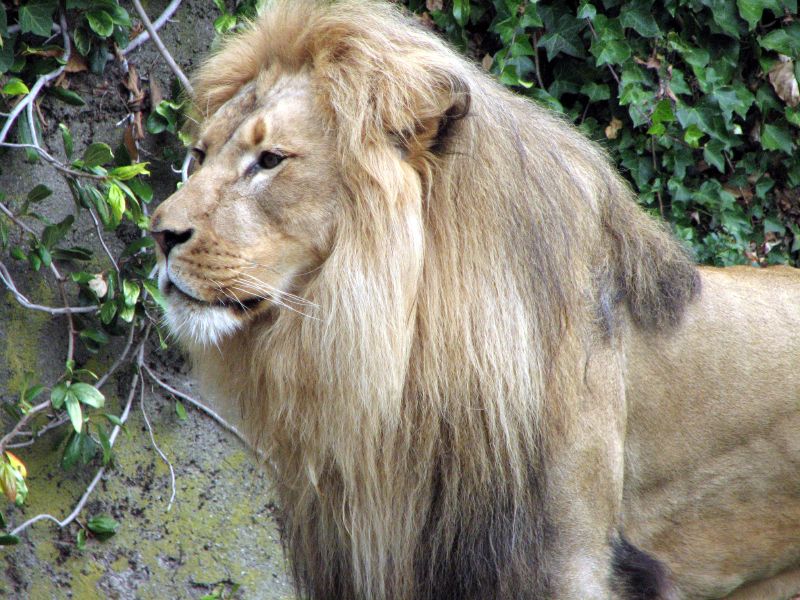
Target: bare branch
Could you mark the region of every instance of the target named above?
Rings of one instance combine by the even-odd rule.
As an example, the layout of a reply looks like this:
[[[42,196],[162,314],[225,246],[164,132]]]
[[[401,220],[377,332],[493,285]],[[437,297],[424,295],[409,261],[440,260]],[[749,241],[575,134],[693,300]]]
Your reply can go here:
[[[5,449],[7,444],[22,432],[20,431],[38,414],[47,409],[50,405],[50,401],[48,400],[32,407],[32,408],[28,410],[11,431],[0,440],[0,455]]]
[[[173,466],[165,454],[156,442],[152,427],[146,412],[144,397],[144,384],[140,389],[140,406],[143,418],[151,440],[153,447],[169,469],[171,481],[171,495],[167,507],[167,513],[171,510],[176,494],[176,480]],[[140,356],[139,368],[141,368],[143,361]]]
[[[132,0],[135,8],[138,14],[150,36],[151,39],[167,63],[170,68],[179,80],[189,95],[193,94],[193,87],[186,76],[177,64],[169,52],[166,48],[155,30],[139,0]]]
[[[170,19],[177,10],[182,0],[172,0],[161,15],[152,24],[153,29],[157,31]],[[128,44],[122,52],[123,56],[126,56],[135,50],[150,39],[150,34],[147,30],[141,33]]]
[[[120,274],[120,269],[113,255],[107,245],[104,239],[98,218],[95,214],[93,209],[89,206],[88,211],[94,223],[95,229],[102,247],[114,268],[117,273]]]
[[[209,416],[225,429],[237,437],[241,442],[250,447],[249,443],[245,437],[236,427],[229,423],[217,413],[206,405],[185,393],[174,388],[165,382],[158,378],[155,374],[146,364],[141,364],[144,370],[154,382],[170,393],[197,408]]]
[[[0,280],[12,294],[19,304],[29,309],[48,313],[53,315],[57,315],[77,313],[92,313],[97,311],[97,307],[88,306],[78,307],[65,306],[63,307],[52,307],[35,304],[30,302],[17,288],[6,266],[0,260]]]
[[[54,166],[59,171],[67,175],[77,178],[84,178],[104,181],[108,179],[107,176],[75,170],[70,168],[51,155],[38,144],[26,144],[5,142],[0,145],[1,147],[16,148],[26,148],[35,150],[39,156]]]

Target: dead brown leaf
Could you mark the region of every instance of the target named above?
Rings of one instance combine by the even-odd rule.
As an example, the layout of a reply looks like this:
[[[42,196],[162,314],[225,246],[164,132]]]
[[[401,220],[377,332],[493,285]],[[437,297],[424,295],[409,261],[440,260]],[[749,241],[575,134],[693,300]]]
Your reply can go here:
[[[749,204],[751,201],[754,195],[752,188],[748,186],[744,187],[734,187],[726,185],[723,189],[737,198],[741,198],[745,203]]]
[[[481,61],[481,64],[484,70],[488,71],[491,69],[493,62],[493,58],[490,54],[486,54]]]
[[[76,52],[72,52],[68,61],[65,67],[65,73],[73,73],[84,72],[88,70],[88,66],[85,59]]]
[[[794,61],[787,56],[783,55],[779,55],[779,59],[769,71],[769,79],[778,97],[791,107],[796,107],[800,102],[800,89],[794,71]]]
[[[426,0],[426,6],[427,10],[432,11],[439,11],[443,10],[443,0]]]
[[[619,133],[623,126],[623,122],[615,117],[612,117],[612,119],[608,126],[605,129],[605,134],[608,139],[616,139]]]
[[[150,79],[150,111],[153,112],[163,99],[163,94],[157,81],[154,75],[151,72]]]
[[[139,156],[138,146],[135,139],[135,124],[128,124],[125,128],[123,134],[123,142],[132,163],[138,162]]]
[[[647,60],[643,60],[638,57],[634,57],[634,61],[638,64],[644,66],[648,69],[658,70],[661,66],[661,62],[657,56],[654,55],[647,58]]]

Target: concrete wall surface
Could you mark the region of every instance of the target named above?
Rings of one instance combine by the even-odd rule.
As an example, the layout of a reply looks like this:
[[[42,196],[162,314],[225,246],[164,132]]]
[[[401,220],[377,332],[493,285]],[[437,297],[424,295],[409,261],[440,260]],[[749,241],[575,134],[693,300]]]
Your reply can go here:
[[[76,522],[62,529],[48,521],[39,521],[22,533],[19,546],[0,547],[0,599],[198,599],[214,592],[219,598],[286,599],[294,597],[286,573],[269,483],[249,449],[202,412],[187,405],[188,420],[178,419],[173,398],[147,380],[143,398],[156,441],[175,469],[176,499],[168,511],[171,489],[169,468],[155,451],[144,423],[138,394],[125,433],[116,440],[114,466],[107,471],[78,519],[80,523],[97,514],[109,514],[121,524],[117,534],[104,542],[90,538],[82,551],[75,545],[80,526]],[[67,343],[65,319],[23,309],[5,289],[0,288],[0,403],[13,404],[27,372],[33,372],[39,382],[50,386],[62,374]],[[71,127],[78,156],[87,140],[102,141],[114,146],[123,140],[117,122],[127,114],[120,64],[110,62],[102,76],[80,73],[71,76],[71,87],[89,102],[78,108],[46,100],[42,107],[47,124],[43,135],[51,152],[64,160],[57,125],[61,121]],[[28,467],[29,500],[19,509],[2,499],[2,510],[12,527],[44,511],[60,519],[70,513],[100,465],[65,472],[59,467],[60,445],[70,428],[68,424],[43,436],[33,446],[14,450]],[[173,19],[160,30],[163,41],[186,72],[191,73],[214,39],[213,21],[219,13],[210,0],[184,1]],[[20,151],[0,155],[0,188],[9,199],[24,196],[36,183],[45,183],[55,192],[36,209],[53,222],[72,212],[73,203],[63,179],[47,166],[26,164]],[[198,398],[189,370],[175,347],[163,352],[154,342],[147,348],[146,362],[160,378]],[[157,203],[175,189],[177,178],[160,148],[176,141],[150,136],[145,142],[143,160],[149,160]],[[167,98],[174,77],[150,42],[127,57],[147,86],[154,80]],[[36,303],[59,305],[53,279],[17,265],[12,274],[21,290]],[[123,369],[103,389],[110,411],[118,415],[127,397],[132,371]],[[122,341],[93,357],[78,350],[79,361],[102,373],[120,351]],[[72,242],[100,250],[93,224],[86,217],[75,225]],[[123,231],[106,233],[113,250],[120,250],[127,242]],[[164,10],[166,1],[154,0],[144,4],[153,21]],[[14,424],[5,413],[0,418],[3,433]],[[122,4],[136,20],[134,6],[123,0]]]

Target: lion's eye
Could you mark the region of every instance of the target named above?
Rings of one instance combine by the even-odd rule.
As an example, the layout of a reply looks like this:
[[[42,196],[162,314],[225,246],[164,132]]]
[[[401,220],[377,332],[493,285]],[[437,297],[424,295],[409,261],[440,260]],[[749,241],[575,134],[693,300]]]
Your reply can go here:
[[[204,161],[206,156],[206,152],[200,148],[196,147],[191,149],[191,151],[196,161],[201,165]]]
[[[268,151],[265,151],[260,154],[258,161],[258,164],[261,168],[266,169],[272,169],[278,166],[286,157],[280,154]]]

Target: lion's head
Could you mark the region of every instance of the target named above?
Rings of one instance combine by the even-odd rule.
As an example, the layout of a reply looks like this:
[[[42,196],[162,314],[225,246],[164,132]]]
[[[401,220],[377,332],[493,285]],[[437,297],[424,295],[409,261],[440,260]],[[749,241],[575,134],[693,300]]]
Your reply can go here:
[[[578,598],[606,588],[621,474],[619,325],[629,319],[654,328],[678,320],[694,289],[695,271],[684,250],[639,210],[602,151],[553,114],[511,94],[391,5],[358,0],[324,2],[274,1],[248,31],[229,40],[201,69],[195,80],[196,151],[202,163],[181,189],[159,207],[151,222],[159,247],[160,283],[169,303],[168,322],[191,353],[208,390],[240,407],[255,442],[267,453],[284,510],[287,545],[302,588],[319,598],[500,598],[560,594]],[[573,464],[587,464],[604,483],[582,480]]]
[[[314,304],[295,295],[330,253],[336,221],[341,220],[346,193],[334,159],[336,155],[335,141],[323,119],[307,73],[286,73],[275,67],[245,87],[204,121],[192,148],[199,166],[189,183],[169,199],[154,218],[155,235],[165,260],[160,271],[160,284],[171,304],[167,316],[171,330],[190,344],[214,344],[279,307],[315,318]]]

